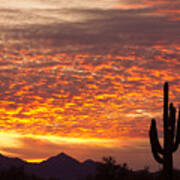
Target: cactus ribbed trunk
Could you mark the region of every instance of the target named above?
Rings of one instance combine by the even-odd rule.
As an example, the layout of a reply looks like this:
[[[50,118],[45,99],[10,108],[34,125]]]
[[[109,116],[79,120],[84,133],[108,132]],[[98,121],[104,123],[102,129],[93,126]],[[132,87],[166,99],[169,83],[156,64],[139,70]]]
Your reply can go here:
[[[166,179],[167,180],[172,180],[172,176],[173,164],[172,152],[165,152],[164,156],[163,171],[163,175]]]
[[[173,178],[173,152],[175,152],[178,148],[178,146],[180,142],[180,108],[179,110],[179,114],[176,126],[176,109],[171,102],[170,107],[169,105],[169,100],[168,93],[169,89],[168,87],[168,83],[164,83],[164,98],[163,113],[164,133],[164,138],[163,149],[161,146],[158,139],[158,136],[155,119],[152,119],[151,125],[149,133],[151,146],[152,152],[154,157],[157,162],[163,164],[163,178],[167,180],[172,180]]]
[[[170,121],[168,121],[169,116],[168,111],[169,107],[169,99],[168,92],[169,90],[168,85],[169,84],[165,83],[164,88],[164,101],[163,114],[164,130],[164,153],[163,157],[164,157],[163,169],[163,173],[164,177],[166,177],[167,180],[171,180],[172,178],[172,173],[173,165],[172,158],[173,160],[171,148],[173,144],[172,145],[171,130]]]

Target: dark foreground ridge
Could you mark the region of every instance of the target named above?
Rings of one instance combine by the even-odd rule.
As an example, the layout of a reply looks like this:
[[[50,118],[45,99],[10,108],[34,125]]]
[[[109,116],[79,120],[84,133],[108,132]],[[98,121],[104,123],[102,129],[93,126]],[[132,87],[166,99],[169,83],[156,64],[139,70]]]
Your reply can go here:
[[[0,156],[0,179],[3,180],[62,180],[161,180],[160,176],[162,172],[150,173],[147,168],[139,171],[133,171],[128,168],[126,164],[120,165],[116,165],[115,160],[111,157],[104,158],[102,162],[96,162],[92,160],[87,160],[83,162],[80,162],[64,153],[61,153],[56,156],[50,158],[40,163],[29,163],[17,158],[11,158],[1,155]],[[175,180],[180,180],[180,171],[174,171],[175,176],[174,174]]]

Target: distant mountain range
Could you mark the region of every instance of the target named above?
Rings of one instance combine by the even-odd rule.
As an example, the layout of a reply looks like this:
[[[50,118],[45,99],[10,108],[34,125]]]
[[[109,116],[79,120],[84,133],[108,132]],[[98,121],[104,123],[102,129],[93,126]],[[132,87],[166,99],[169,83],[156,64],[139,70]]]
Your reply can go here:
[[[82,163],[64,153],[61,153],[57,155],[52,157],[40,163],[29,163],[18,158],[11,158],[0,154],[0,172],[4,172],[8,169],[12,167],[24,167],[25,174],[30,175],[35,175],[35,176],[43,178],[43,179],[56,178],[59,180],[82,180],[86,179],[87,176],[90,175],[94,176],[96,173],[96,169],[100,162],[96,162],[91,160],[87,160],[83,162]],[[127,172],[130,176],[131,177],[136,177],[136,179],[143,179],[141,180],[148,179],[152,179],[157,177],[160,175],[160,171],[152,173],[149,172],[145,169],[137,171],[127,170]],[[174,175],[176,180],[180,179],[180,171],[178,170],[174,170]],[[123,167],[121,166],[121,167],[123,171]],[[5,180],[7,180],[6,177]]]
[[[44,178],[44,179],[52,177],[54,178],[58,178],[62,180],[75,180],[80,179],[89,175],[94,175],[96,171],[96,168],[99,163],[91,160],[87,160],[83,162],[82,163],[64,153],[61,153],[56,156],[50,158],[40,163],[29,163],[18,158],[12,158],[4,156],[0,154],[0,171],[12,167],[24,167],[25,172],[29,174],[33,174],[40,177]]]

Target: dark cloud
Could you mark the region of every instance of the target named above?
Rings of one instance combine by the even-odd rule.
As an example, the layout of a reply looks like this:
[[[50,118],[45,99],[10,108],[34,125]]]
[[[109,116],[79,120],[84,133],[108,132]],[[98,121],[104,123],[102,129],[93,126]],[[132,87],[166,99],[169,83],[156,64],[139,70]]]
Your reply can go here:
[[[55,46],[59,46],[78,45],[82,44],[84,45],[101,46],[101,48],[105,46],[126,45],[143,45],[147,46],[157,44],[171,44],[176,42],[178,43],[177,39],[179,36],[179,21],[170,21],[167,16],[163,16],[147,15],[152,11],[151,7],[146,9],[124,10],[113,10],[91,9],[72,9],[68,11],[74,14],[81,14],[81,16],[89,17],[85,20],[80,22],[50,23],[47,25],[36,25],[38,24],[19,26],[18,28],[12,27],[14,28],[4,31],[8,32],[8,36],[16,38],[21,40],[25,39],[31,42],[32,40],[39,44],[39,46],[44,45],[43,41],[50,45]]]

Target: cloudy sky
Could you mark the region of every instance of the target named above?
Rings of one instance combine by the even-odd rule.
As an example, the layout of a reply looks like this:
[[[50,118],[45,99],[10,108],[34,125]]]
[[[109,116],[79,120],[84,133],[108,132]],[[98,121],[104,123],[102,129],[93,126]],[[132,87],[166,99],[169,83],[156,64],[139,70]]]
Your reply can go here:
[[[75,0],[0,0],[0,113],[1,117],[0,124],[0,135],[1,139],[0,152],[6,155],[19,157],[29,161],[40,161],[63,151],[82,161],[88,158],[100,160],[102,156],[113,155],[119,163],[127,162],[134,169],[149,165],[152,169],[159,167],[152,157],[149,144],[148,133],[150,122],[154,116],[157,120],[160,137],[162,133],[162,88],[165,81],[169,81],[171,91],[170,95],[177,108],[180,103],[180,18],[180,0],[174,0],[93,0],[89,1]],[[176,166],[180,165],[180,158],[175,159]]]

